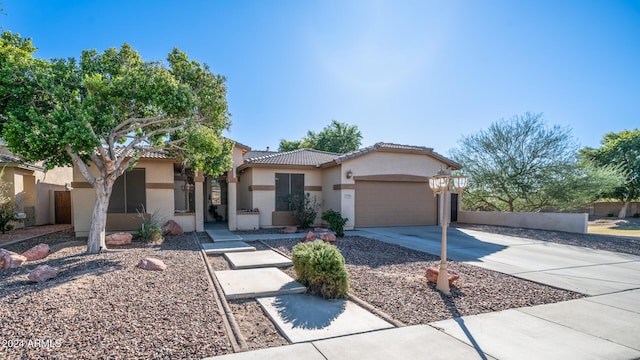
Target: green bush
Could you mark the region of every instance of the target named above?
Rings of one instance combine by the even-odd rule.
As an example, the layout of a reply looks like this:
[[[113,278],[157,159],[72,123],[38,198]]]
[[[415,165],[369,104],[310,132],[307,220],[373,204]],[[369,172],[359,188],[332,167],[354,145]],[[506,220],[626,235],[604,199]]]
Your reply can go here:
[[[14,226],[11,222],[15,221],[18,213],[18,209],[14,201],[10,200],[7,200],[0,203],[0,230],[3,234],[7,231],[12,230]]]
[[[336,237],[344,237],[344,226],[347,222],[349,218],[343,218],[340,212],[332,209],[329,209],[322,214],[321,219],[325,221],[329,224],[329,228],[336,233]]]
[[[289,197],[289,202],[295,218],[297,219],[302,229],[306,229],[310,227],[314,222],[317,216],[319,205],[318,205],[315,197],[311,197],[310,193],[305,194],[301,193],[300,194],[296,194]]]
[[[137,233],[137,239],[143,242],[148,243],[160,243],[164,240],[161,227],[159,225],[161,221],[158,211],[155,211],[149,218],[145,218],[145,214],[143,209],[143,212],[138,212],[138,216],[143,219]]]
[[[292,256],[293,265],[297,275],[297,280],[306,287],[309,293],[318,295],[328,299],[346,298],[349,288],[349,279],[344,258],[336,246],[320,241],[300,243],[293,247]]]

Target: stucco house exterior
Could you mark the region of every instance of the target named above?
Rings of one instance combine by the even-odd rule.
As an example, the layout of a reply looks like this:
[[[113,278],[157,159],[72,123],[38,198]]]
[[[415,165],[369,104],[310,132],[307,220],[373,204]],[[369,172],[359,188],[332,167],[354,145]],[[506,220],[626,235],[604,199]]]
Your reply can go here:
[[[38,164],[25,163],[21,158],[12,154],[0,139],[0,170],[2,174],[1,181],[9,187],[9,196],[13,198],[18,207],[18,211],[26,215],[25,221],[14,224],[18,227],[62,223],[71,223],[71,211],[69,199],[69,187],[73,173],[71,167],[61,167],[49,170]]]
[[[137,229],[141,220],[137,212],[157,213],[165,220],[173,219],[181,225],[185,231],[203,231],[206,222],[225,221],[230,230],[282,227],[295,224],[288,202],[289,196],[300,192],[309,193],[319,205],[319,214],[328,209],[340,211],[349,220],[345,228],[384,226],[425,225],[438,225],[438,214],[443,202],[434,197],[427,180],[441,168],[460,170],[460,165],[426,147],[380,143],[345,154],[340,154],[304,149],[287,152],[253,151],[250,147],[236,143],[233,152],[233,167],[216,178],[183,168],[181,164],[162,154],[153,154],[142,159],[116,183],[109,208],[107,232]],[[95,195],[78,170],[74,168],[72,198],[76,236],[87,236]],[[322,224],[319,215],[315,224]]]

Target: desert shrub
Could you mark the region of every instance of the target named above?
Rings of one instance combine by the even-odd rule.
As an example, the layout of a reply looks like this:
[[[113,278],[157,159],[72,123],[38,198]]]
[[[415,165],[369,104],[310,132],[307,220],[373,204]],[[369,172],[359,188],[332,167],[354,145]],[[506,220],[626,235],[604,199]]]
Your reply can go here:
[[[336,246],[320,241],[301,243],[294,246],[292,250],[292,260],[294,268],[296,272],[298,281],[306,287],[308,292],[329,299],[346,298],[349,288],[349,279],[344,258]]]
[[[317,216],[319,206],[317,202],[315,197],[311,197],[310,193],[302,194],[303,193],[290,196],[289,200],[294,216],[298,221],[302,229],[306,229],[310,227],[314,222]]]
[[[347,222],[349,218],[343,218],[340,212],[330,209],[322,213],[321,219],[325,221],[329,224],[329,229],[335,232],[337,237],[344,237],[344,226]]]
[[[13,230],[13,226],[12,222],[15,221],[18,213],[18,208],[14,201],[9,199],[0,199],[0,230],[3,234],[7,231]]]
[[[144,209],[143,212],[138,212],[138,216],[142,218],[142,222],[138,230],[136,238],[141,241],[147,243],[159,243],[164,240],[161,227],[159,224],[161,223],[161,219],[158,211],[154,211],[147,219],[144,215],[145,215]]]
[[[10,188],[9,183],[0,180],[0,230],[3,234],[7,231],[13,230],[13,226],[12,222],[17,221],[18,207],[14,200],[10,195]],[[4,170],[0,170],[0,178],[2,178],[4,174]]]

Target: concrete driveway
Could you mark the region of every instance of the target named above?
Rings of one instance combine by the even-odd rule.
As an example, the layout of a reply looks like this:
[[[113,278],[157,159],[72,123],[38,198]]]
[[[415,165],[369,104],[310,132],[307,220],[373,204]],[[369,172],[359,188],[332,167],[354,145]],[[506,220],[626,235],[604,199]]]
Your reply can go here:
[[[464,229],[448,228],[448,236],[447,257],[452,260],[463,262],[552,286],[589,295],[599,295],[640,288],[640,256],[554,243]],[[354,235],[360,232],[364,236],[422,251],[436,255],[440,255],[441,241],[441,229],[438,225],[424,227],[397,227],[363,228],[354,231]]]

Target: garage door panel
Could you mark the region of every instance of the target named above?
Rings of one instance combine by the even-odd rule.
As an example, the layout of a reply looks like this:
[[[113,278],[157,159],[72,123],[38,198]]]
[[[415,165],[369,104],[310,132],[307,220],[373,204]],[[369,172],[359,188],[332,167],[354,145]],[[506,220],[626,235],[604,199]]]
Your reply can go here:
[[[359,227],[394,226],[420,226],[437,224],[437,203],[436,199],[426,183],[410,182],[366,181],[357,181],[355,196],[356,214],[355,225]]]

